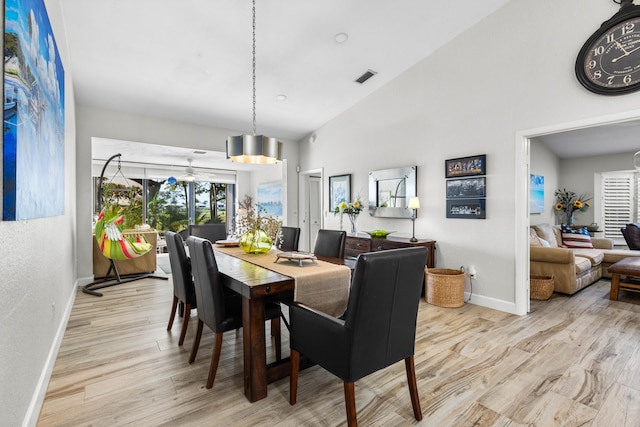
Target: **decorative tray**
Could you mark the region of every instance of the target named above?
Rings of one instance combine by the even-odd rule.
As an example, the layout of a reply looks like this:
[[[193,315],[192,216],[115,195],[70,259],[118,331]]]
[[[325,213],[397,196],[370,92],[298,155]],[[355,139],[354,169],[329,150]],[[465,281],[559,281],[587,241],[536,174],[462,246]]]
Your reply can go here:
[[[276,260],[273,262],[277,263],[281,259],[285,259],[291,261],[297,262],[301,268],[304,260],[310,260],[315,265],[317,258],[313,253],[305,252],[282,252],[277,254]]]
[[[235,247],[240,245],[240,242],[237,240],[217,240],[215,243],[215,244],[226,247]]]

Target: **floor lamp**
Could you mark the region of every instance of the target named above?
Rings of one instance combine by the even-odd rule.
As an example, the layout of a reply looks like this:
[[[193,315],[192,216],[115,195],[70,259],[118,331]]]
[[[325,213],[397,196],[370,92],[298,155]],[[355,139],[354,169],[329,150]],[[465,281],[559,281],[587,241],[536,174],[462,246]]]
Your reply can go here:
[[[408,208],[413,210],[412,220],[413,228],[412,239],[411,237],[410,242],[417,242],[418,240],[415,236],[415,221],[417,214],[416,210],[420,208],[420,204],[419,199],[416,195],[416,197],[410,197]]]

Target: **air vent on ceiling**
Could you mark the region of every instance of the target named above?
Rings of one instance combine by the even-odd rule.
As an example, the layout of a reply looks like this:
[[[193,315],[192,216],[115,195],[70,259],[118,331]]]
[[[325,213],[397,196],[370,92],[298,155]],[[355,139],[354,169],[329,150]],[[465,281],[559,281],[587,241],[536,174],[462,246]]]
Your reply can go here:
[[[362,84],[372,77],[377,74],[377,72],[372,70],[367,70],[367,71],[355,80],[355,82]]]
[[[192,154],[202,155],[206,154],[206,151],[202,151],[196,150],[192,152],[194,153]]]

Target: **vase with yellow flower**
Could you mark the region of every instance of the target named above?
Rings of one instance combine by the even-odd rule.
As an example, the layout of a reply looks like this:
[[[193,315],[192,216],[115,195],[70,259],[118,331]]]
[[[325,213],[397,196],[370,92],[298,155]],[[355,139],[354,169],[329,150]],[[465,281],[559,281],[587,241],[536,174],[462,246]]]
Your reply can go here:
[[[583,193],[579,195],[574,192],[563,189],[561,190],[556,190],[554,194],[556,198],[556,202],[555,209],[556,213],[564,216],[564,223],[568,225],[573,225],[576,213],[580,212],[584,212],[591,206],[589,202],[592,198]]]
[[[350,221],[351,229],[350,233],[355,235],[357,232],[357,220],[360,213],[364,208],[364,207],[359,197],[357,199],[351,202],[342,201],[334,210],[334,215],[340,214],[342,223],[342,215],[346,214]]]

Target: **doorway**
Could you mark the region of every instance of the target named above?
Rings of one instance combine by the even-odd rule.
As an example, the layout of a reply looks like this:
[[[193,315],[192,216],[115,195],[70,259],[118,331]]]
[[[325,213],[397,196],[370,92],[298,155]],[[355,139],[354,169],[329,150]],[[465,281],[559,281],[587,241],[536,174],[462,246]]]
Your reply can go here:
[[[302,250],[311,251],[315,244],[315,240],[318,230],[323,227],[323,210],[322,195],[324,194],[323,187],[323,171],[321,168],[307,171],[301,171],[299,175],[299,199],[300,225],[301,231],[299,247]]]
[[[529,212],[529,187],[530,181],[529,176],[531,139],[563,132],[602,127],[640,120],[640,109],[628,112],[555,125],[516,133],[516,168],[515,173],[516,177],[516,248],[515,252],[516,260],[515,314],[524,315],[528,313],[530,308],[529,291],[529,225],[530,221]]]

